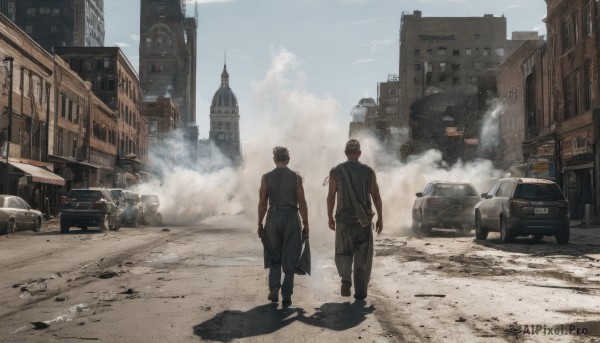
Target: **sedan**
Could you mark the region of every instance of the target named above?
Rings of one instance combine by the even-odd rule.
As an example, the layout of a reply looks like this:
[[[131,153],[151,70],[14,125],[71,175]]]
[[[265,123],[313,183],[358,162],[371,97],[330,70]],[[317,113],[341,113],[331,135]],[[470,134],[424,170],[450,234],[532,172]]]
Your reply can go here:
[[[467,182],[443,181],[433,181],[428,183],[422,192],[416,193],[416,197],[413,207],[412,216],[413,220],[412,225],[413,231],[418,234],[429,234],[433,228],[455,228],[462,233],[467,233],[473,228],[472,215],[474,206],[480,199],[474,186]]]
[[[8,195],[0,195],[0,234],[6,234],[24,230],[33,230],[35,233],[40,231],[43,214],[39,211],[34,209],[24,200],[18,196]]]

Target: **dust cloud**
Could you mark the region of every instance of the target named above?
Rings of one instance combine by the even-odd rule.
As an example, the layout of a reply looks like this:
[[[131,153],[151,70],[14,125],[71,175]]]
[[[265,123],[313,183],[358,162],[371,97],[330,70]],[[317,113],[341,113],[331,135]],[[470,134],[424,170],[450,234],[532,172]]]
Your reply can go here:
[[[257,113],[247,113],[242,105],[240,111],[241,121],[240,126],[246,136],[242,138],[242,154],[244,161],[240,167],[235,168],[217,163],[220,168],[211,168],[213,161],[200,161],[201,167],[193,169],[169,165],[164,166],[165,180],[138,185],[136,190],[145,194],[158,194],[161,200],[161,212],[165,223],[175,225],[193,225],[210,220],[212,216],[233,215],[243,218],[238,225],[255,230],[257,219],[258,192],[261,176],[275,167],[272,158],[272,147],[279,145],[289,148],[291,158],[289,167],[302,175],[309,208],[309,221],[311,229],[311,241],[320,240],[332,242],[334,234],[327,227],[326,203],[327,189],[323,184],[331,168],[346,159],[343,152],[348,135],[350,117],[333,97],[316,95],[305,89],[306,79],[298,57],[284,48],[272,48],[272,62],[263,79],[253,84]],[[417,192],[421,191],[429,180],[452,180],[473,182],[480,193],[487,191],[491,182],[502,175],[488,160],[450,166],[444,163],[438,151],[429,151],[404,163],[398,162],[395,157],[385,156],[382,148],[373,137],[360,137],[363,152],[360,160],[375,169],[380,187],[384,206],[384,233],[400,233],[410,227],[412,206]]]

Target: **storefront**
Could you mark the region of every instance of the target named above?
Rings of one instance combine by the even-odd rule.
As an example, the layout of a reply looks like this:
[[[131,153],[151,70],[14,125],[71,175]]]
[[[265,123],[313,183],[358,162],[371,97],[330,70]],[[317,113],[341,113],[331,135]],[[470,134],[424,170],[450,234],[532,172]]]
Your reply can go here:
[[[594,134],[593,129],[587,128],[565,136],[561,138],[561,153],[562,165],[563,189],[570,205],[571,219],[582,220],[586,214],[586,207],[591,212],[587,214],[590,217],[595,217],[595,210],[593,204],[595,203],[594,176],[594,165],[593,150]]]
[[[56,215],[58,194],[65,184],[65,180],[42,166],[39,167],[35,165],[25,163],[10,161],[8,171],[9,188],[7,193],[17,195],[27,201],[32,207],[41,211],[46,215]],[[6,171],[6,162],[2,162],[2,169]],[[48,168],[53,168],[49,165]]]

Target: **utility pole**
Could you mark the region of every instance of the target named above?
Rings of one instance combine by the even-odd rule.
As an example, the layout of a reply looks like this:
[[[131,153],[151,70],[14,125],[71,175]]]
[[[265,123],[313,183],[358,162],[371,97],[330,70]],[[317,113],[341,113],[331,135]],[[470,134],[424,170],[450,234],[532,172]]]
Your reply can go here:
[[[8,104],[8,118],[6,154],[6,166],[5,185],[4,190],[5,194],[9,194],[10,190],[9,186],[10,176],[10,167],[9,162],[10,144],[12,136],[12,130],[13,94],[13,66],[14,58],[9,56],[4,57],[4,63],[9,63],[9,81]]]

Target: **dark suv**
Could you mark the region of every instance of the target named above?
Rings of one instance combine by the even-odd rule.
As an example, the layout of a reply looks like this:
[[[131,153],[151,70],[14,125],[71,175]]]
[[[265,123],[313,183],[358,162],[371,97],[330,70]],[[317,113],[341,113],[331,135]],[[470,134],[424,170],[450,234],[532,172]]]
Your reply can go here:
[[[554,236],[559,244],[568,244],[570,234],[569,205],[563,193],[555,183],[549,180],[530,178],[504,178],[496,182],[487,193],[480,195],[483,199],[475,207],[476,238],[482,240],[486,239],[489,231],[500,231],[502,242],[511,242],[515,237],[533,235],[533,240],[539,240],[546,236]]]
[[[443,181],[434,181],[427,184],[422,192],[417,193],[412,212],[412,227],[414,232],[418,234],[426,234],[430,233],[432,228],[455,228],[462,233],[468,233],[473,227],[472,215],[474,206],[480,199],[475,188],[472,184],[465,182]]]
[[[102,188],[91,188],[87,189],[74,189],[69,192],[62,206],[60,220],[61,233],[68,233],[71,226],[78,227],[85,231],[90,227],[98,227],[102,232],[109,229],[116,231],[120,228],[118,209],[116,204],[109,190]]]

